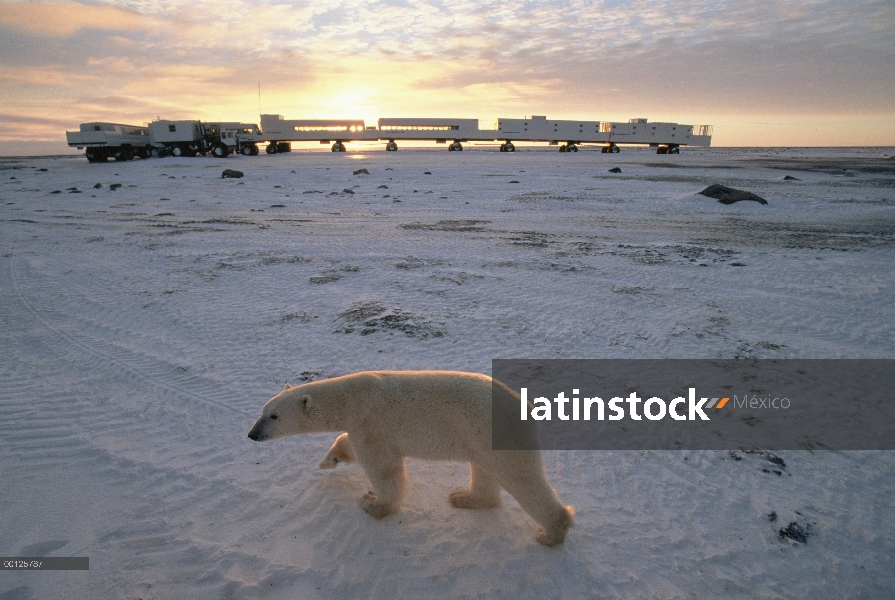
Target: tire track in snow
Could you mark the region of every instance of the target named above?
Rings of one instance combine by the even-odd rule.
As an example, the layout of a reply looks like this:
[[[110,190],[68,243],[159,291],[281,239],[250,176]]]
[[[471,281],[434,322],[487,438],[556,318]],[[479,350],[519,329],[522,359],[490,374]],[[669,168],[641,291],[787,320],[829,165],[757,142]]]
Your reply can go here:
[[[156,360],[149,357],[142,357],[124,348],[89,335],[89,333],[73,331],[68,327],[55,324],[45,317],[41,310],[25,297],[22,291],[18,273],[19,267],[19,260],[14,251],[10,259],[8,275],[10,287],[16,300],[45,327],[56,334],[63,340],[81,352],[109,363],[150,385],[162,388],[174,396],[185,396],[208,406],[244,416],[240,410],[223,402],[213,400],[192,390],[183,387],[187,382],[179,379],[166,365],[158,365]]]

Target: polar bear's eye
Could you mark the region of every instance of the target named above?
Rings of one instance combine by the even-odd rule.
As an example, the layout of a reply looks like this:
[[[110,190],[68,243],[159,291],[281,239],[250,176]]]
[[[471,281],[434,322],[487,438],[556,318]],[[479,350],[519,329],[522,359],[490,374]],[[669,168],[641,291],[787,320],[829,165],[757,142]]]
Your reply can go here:
[[[271,414],[269,418],[272,420],[276,420],[278,417],[279,416],[275,414]]]

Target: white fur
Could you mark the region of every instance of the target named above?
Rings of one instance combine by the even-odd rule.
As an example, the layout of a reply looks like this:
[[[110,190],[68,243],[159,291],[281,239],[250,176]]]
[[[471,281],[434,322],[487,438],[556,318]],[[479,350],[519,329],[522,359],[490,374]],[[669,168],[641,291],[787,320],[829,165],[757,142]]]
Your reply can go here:
[[[355,462],[355,454],[347,433],[342,433],[335,441],[324,459],[319,466],[320,469],[333,469],[340,463],[350,463]]]
[[[249,433],[251,440],[265,441],[300,433],[344,431],[321,464],[321,468],[333,468],[341,454],[361,464],[374,489],[361,499],[361,507],[372,516],[381,518],[397,511],[406,493],[407,477],[403,462],[405,457],[470,462],[471,484],[453,490],[449,496],[450,503],[457,508],[488,508],[500,505],[500,488],[506,489],[529,515],[542,526],[536,537],[540,543],[551,546],[561,543],[572,521],[573,509],[562,504],[547,479],[540,450],[516,451],[492,451],[491,446],[492,378],[480,374],[444,371],[374,371],[357,373],[287,388],[267,403]],[[504,386],[509,408],[518,411],[518,396]]]

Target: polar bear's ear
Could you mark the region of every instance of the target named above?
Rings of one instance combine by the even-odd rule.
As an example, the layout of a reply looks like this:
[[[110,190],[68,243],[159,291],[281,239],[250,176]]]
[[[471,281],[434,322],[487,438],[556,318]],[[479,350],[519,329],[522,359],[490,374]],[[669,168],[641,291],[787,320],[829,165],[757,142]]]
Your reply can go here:
[[[313,400],[312,400],[311,396],[310,396],[306,394],[301,397],[300,402],[303,408],[311,408],[314,404]]]
[[[284,391],[292,389],[294,386],[291,385],[287,382],[286,382],[284,387]]]

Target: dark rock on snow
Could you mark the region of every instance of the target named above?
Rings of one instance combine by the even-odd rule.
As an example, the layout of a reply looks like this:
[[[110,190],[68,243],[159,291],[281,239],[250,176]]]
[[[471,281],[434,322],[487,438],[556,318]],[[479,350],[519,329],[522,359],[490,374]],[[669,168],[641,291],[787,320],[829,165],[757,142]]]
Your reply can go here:
[[[229,169],[225,169],[222,173],[222,178],[240,178],[244,177],[244,173],[240,171],[236,170]]]
[[[609,169],[608,172],[613,173],[620,173],[622,172],[620,168],[619,167],[616,167]]]
[[[727,187],[719,184],[713,184],[698,193],[699,194],[716,199],[721,203],[727,205],[732,204],[739,201],[748,200],[756,201],[763,205],[767,204],[766,200],[759,196],[750,192]]]
[[[806,525],[804,528],[797,522],[793,521],[784,528],[781,528],[778,533],[778,536],[781,541],[787,538],[795,542],[803,544],[807,544],[807,538],[812,535],[810,525]]]

